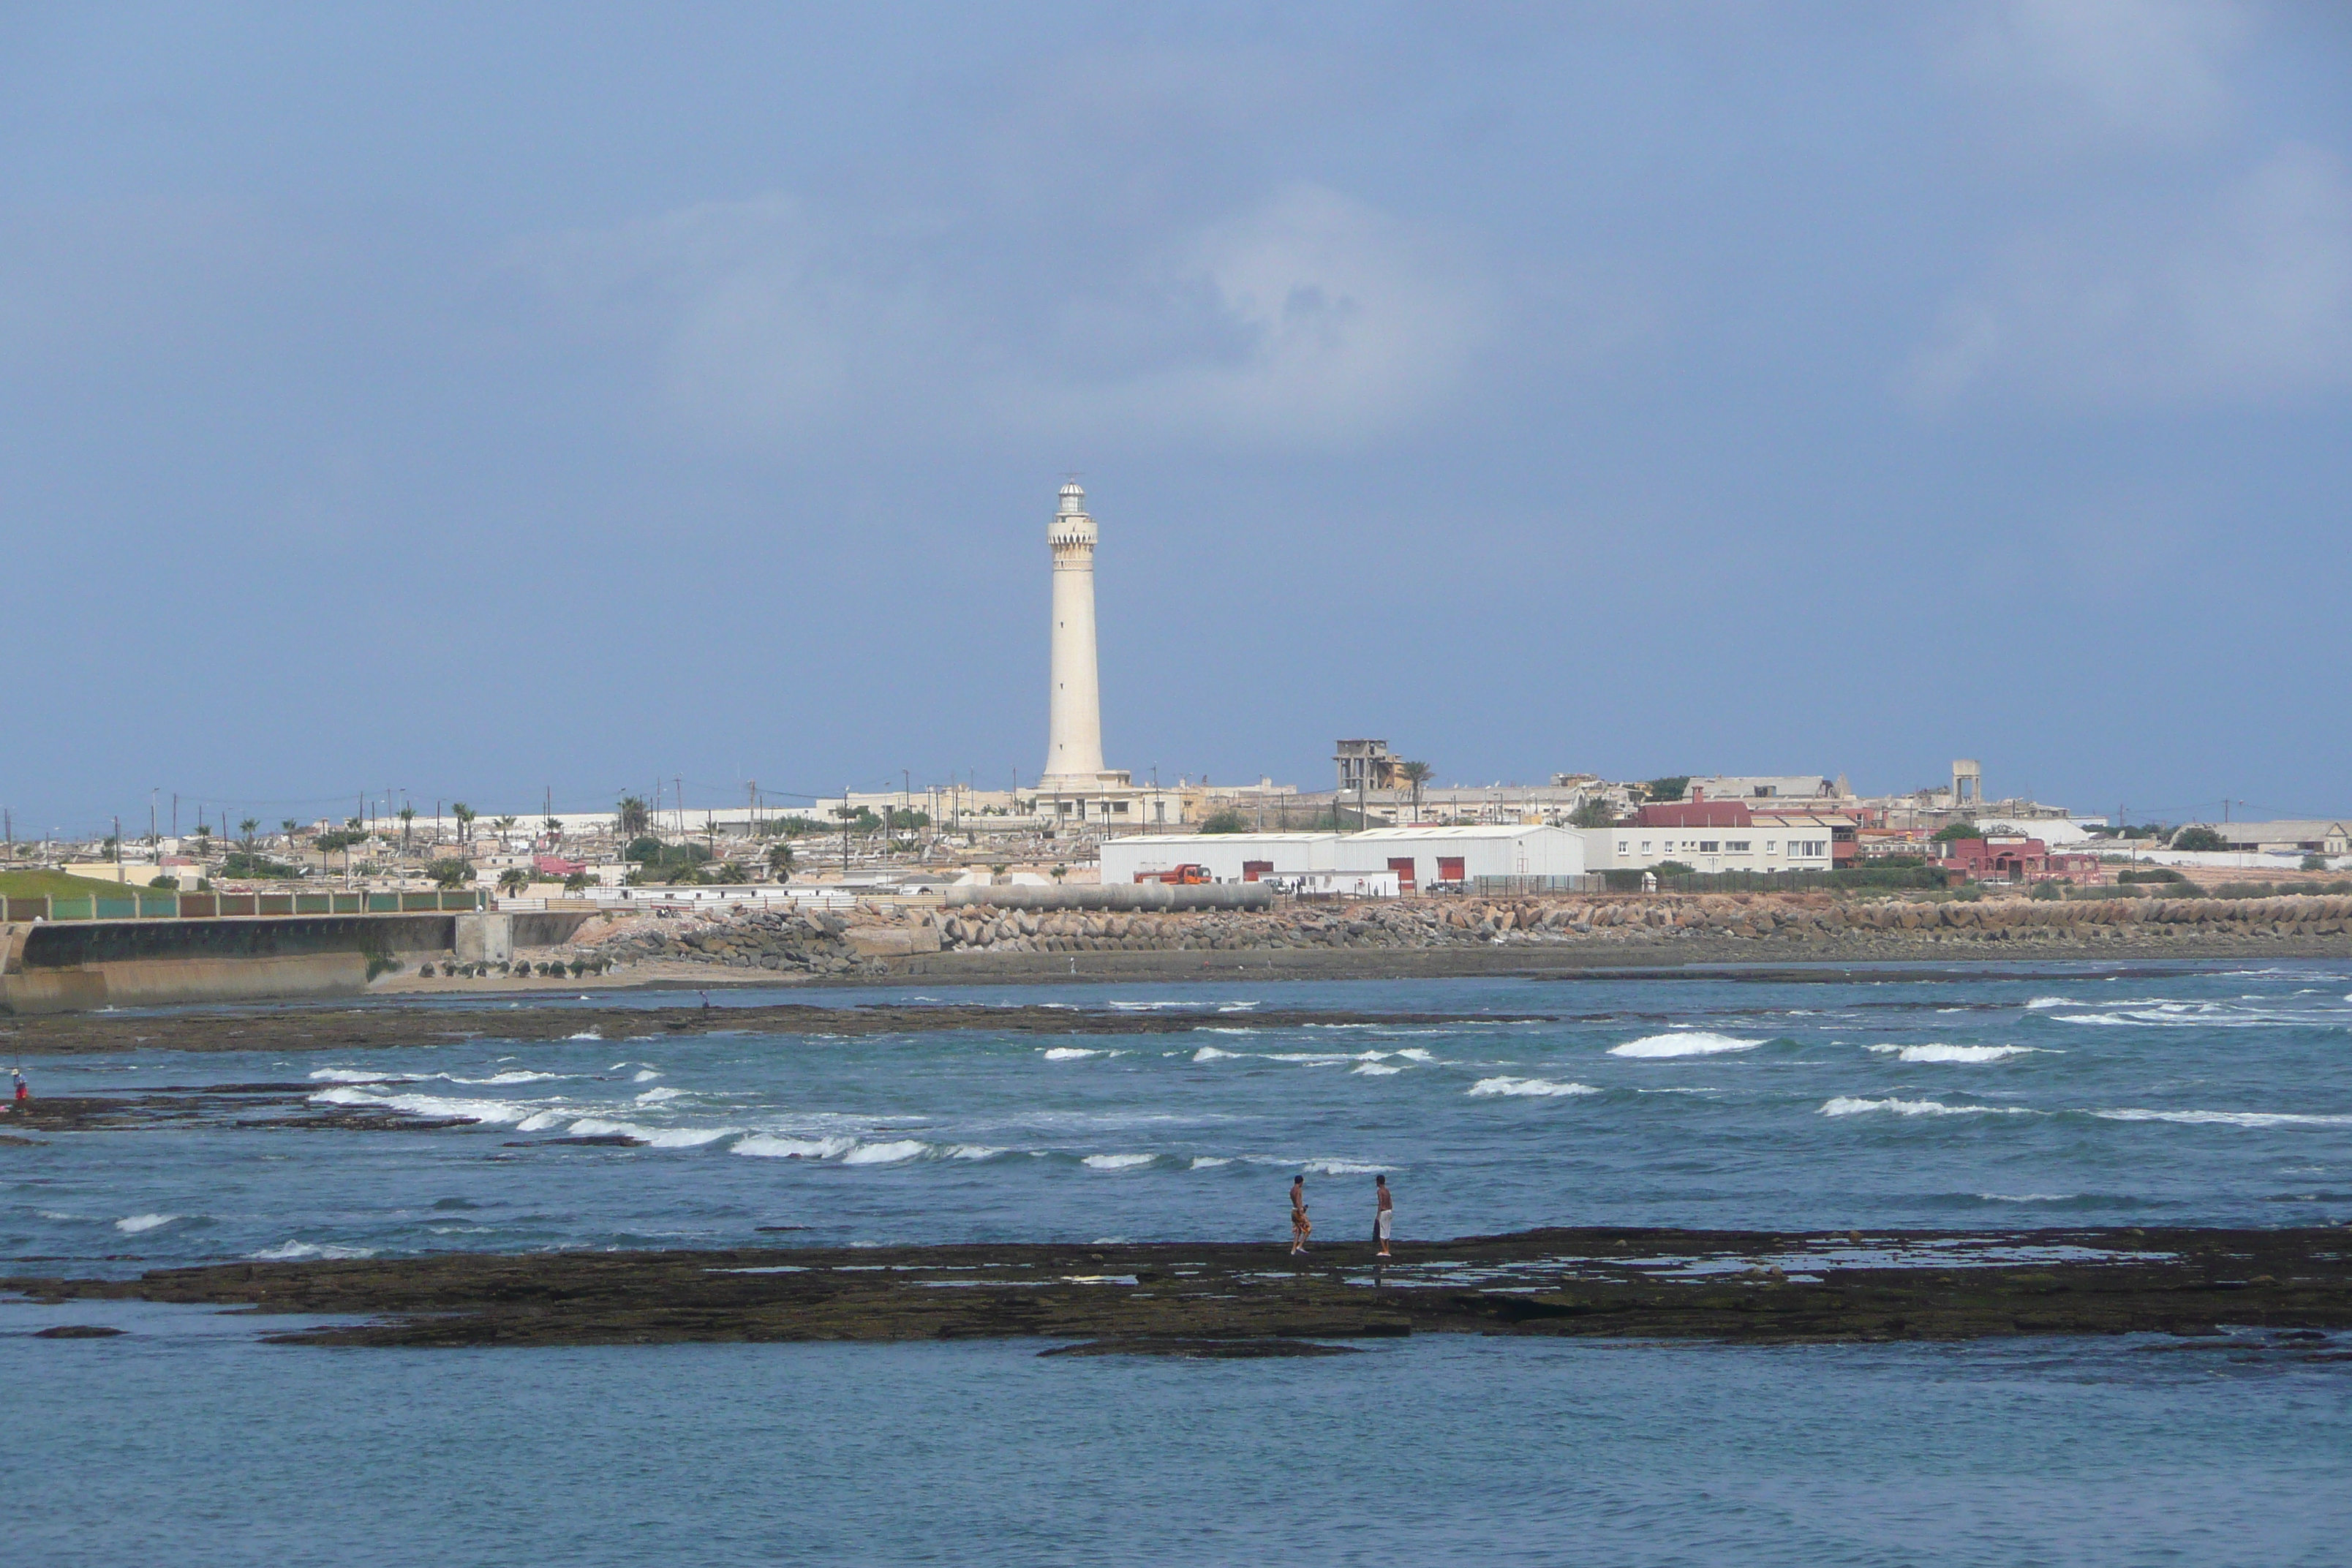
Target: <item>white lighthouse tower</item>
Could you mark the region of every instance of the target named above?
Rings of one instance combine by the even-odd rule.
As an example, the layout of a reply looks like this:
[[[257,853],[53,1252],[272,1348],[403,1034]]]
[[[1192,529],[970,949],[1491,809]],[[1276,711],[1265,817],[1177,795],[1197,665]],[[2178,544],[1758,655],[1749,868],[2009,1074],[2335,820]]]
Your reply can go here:
[[[1048,746],[1041,788],[1050,791],[1092,792],[1106,783],[1102,753],[1095,608],[1094,557],[1097,536],[1095,521],[1086,511],[1084,489],[1073,479],[1060,488],[1058,506],[1047,531],[1052,561],[1051,674]]]

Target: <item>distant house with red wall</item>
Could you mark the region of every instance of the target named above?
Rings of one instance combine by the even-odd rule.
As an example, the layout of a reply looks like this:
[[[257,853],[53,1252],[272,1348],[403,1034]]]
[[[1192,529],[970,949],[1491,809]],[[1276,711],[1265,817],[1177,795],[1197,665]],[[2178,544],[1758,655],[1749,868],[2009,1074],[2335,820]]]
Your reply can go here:
[[[1988,838],[1964,838],[1945,840],[1928,847],[1934,851],[1933,864],[1948,871],[1957,871],[1972,879],[2016,883],[2059,879],[2088,885],[2105,882],[2105,874],[2096,854],[2075,852],[2052,852],[2043,840],[2018,836],[1997,836]]]
[[[533,870],[540,880],[561,881],[574,874],[586,871],[586,865],[550,854],[541,854],[534,857]]]

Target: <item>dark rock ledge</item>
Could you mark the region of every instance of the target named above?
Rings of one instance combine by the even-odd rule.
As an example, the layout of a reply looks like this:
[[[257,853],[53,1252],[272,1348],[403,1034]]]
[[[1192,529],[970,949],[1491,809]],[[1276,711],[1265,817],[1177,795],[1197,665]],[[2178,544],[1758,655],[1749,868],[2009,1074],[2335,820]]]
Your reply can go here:
[[[157,1270],[134,1280],[7,1279],[0,1286],[47,1302],[119,1299],[248,1306],[260,1312],[360,1316],[368,1321],[268,1336],[285,1342],[325,1345],[457,1346],[1010,1338],[1087,1342],[1096,1350],[1172,1354],[1268,1353],[1300,1342],[1370,1340],[1431,1331],[1788,1343],[2150,1332],[2208,1337],[2231,1325],[2287,1334],[2301,1359],[2352,1361],[2352,1343],[2328,1335],[2352,1326],[2352,1229],[2117,1229],[1986,1233],[1868,1232],[1817,1235],[1654,1230],[1554,1229],[1402,1246],[1396,1261],[1376,1270],[1366,1243],[1340,1244],[1295,1260],[1282,1245],[986,1246],[481,1255],[276,1264],[237,1263]]]

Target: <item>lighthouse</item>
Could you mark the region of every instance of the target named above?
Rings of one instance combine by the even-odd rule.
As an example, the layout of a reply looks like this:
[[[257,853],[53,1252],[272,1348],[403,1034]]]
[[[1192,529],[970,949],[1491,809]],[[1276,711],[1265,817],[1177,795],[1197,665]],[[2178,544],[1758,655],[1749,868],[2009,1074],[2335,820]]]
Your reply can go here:
[[[1094,558],[1097,536],[1095,521],[1087,512],[1083,488],[1074,479],[1064,484],[1047,532],[1052,565],[1049,737],[1041,788],[1093,790],[1105,782],[1102,752],[1095,608]]]

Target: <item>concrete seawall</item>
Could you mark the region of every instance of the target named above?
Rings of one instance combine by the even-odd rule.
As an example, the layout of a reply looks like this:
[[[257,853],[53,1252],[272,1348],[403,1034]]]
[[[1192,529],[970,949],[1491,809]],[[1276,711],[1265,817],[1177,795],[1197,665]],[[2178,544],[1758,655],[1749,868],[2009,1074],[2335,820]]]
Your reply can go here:
[[[1184,886],[1147,883],[1112,886],[950,888],[944,898],[949,908],[989,908],[1019,910],[1146,910],[1171,911],[1269,910],[1275,906],[1275,893],[1270,884],[1255,883]]]
[[[452,951],[459,921],[513,921],[526,945],[551,945],[567,940],[586,917],[567,911],[518,915],[431,913],[168,920],[16,922],[0,926],[0,1013],[44,1013],[102,1007],[356,995],[365,989],[373,960]]]

